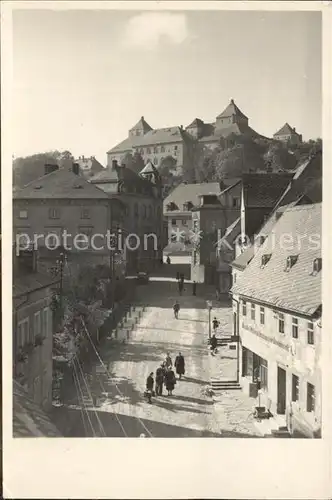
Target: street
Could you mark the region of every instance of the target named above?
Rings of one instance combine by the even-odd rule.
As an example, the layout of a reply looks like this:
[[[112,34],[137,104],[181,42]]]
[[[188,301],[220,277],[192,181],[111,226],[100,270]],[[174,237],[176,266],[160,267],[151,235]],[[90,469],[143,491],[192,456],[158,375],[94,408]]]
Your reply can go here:
[[[252,412],[253,402],[240,391],[226,390],[208,394],[207,387],[213,379],[236,380],[236,351],[231,351],[227,346],[219,348],[218,354],[214,357],[210,355],[207,345],[208,333],[208,311],[206,307],[207,292],[201,294],[198,286],[198,296],[192,296],[192,286],[187,284],[183,295],[179,298],[176,283],[169,281],[153,281],[137,289],[137,302],[146,305],[142,318],[125,343],[107,340],[100,354],[102,362],[96,357],[95,375],[91,378],[79,376],[80,366],[76,367],[78,375],[78,384],[76,388],[76,396],[61,409],[57,410],[61,420],[65,422],[64,434],[79,437],[89,436],[112,437],[198,437],[253,437],[258,434],[253,423]],[[172,396],[167,396],[165,389],[163,396],[153,397],[151,405],[144,397],[145,383],[150,372],[154,372],[165,358],[168,351],[173,361],[180,351],[185,358],[186,372],[182,381],[178,380]],[[222,333],[232,333],[232,312],[229,304],[224,305],[213,302],[212,317],[217,315]],[[181,306],[178,320],[174,318],[172,307],[177,298]]]

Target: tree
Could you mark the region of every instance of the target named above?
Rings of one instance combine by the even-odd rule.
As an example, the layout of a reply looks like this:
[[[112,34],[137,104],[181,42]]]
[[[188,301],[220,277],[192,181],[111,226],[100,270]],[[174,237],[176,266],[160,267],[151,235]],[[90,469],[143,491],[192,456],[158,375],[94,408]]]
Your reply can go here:
[[[295,168],[297,161],[297,156],[289,151],[288,147],[283,143],[279,141],[272,141],[269,147],[264,156],[264,160],[266,168],[274,172],[285,171],[291,170]]]
[[[45,163],[57,164],[60,168],[71,167],[73,160],[73,155],[68,151],[60,152],[56,150],[54,151],[39,153],[25,157],[18,157],[13,162],[13,183],[14,187],[22,187],[32,181],[44,175],[45,171]]]
[[[136,173],[140,173],[140,172],[144,167],[145,165],[144,160],[140,153],[136,151],[133,156],[131,152],[126,153],[123,158],[121,163],[125,165],[128,168]]]

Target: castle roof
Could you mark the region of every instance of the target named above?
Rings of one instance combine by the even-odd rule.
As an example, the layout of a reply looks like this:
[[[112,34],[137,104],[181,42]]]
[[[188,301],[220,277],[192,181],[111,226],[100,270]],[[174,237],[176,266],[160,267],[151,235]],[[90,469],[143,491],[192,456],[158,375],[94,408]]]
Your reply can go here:
[[[296,132],[295,128],[293,128],[286,122],[274,135],[274,136],[283,135],[294,135],[294,134],[298,136],[301,135]]]
[[[135,136],[129,137],[108,151],[108,153],[119,153],[129,151],[134,148],[138,148],[144,146],[149,146],[172,143],[178,143],[183,142],[183,131],[177,126],[171,127],[152,130],[149,131],[142,136]]]
[[[14,199],[46,199],[50,198],[57,199],[94,199],[107,198],[107,195],[99,188],[91,184],[81,176],[74,174],[71,169],[64,169],[59,169],[32,181],[21,189],[17,190],[13,195]],[[104,170],[99,173],[103,173],[105,169]]]
[[[236,123],[224,128],[219,128],[215,127],[212,134],[203,137],[198,141],[203,142],[213,142],[218,141],[221,137],[226,138],[233,134],[238,135],[245,135],[249,136],[253,138],[261,138],[266,139],[254,130],[250,127],[244,123]]]
[[[204,122],[200,119],[199,118],[195,118],[186,128],[195,127],[200,127],[204,126]]]
[[[144,131],[144,134],[152,130],[152,128],[145,120],[143,115],[140,119],[129,131],[142,130]]]
[[[226,118],[236,115],[234,116],[239,116],[237,117],[248,119],[241,111],[237,106],[232,98],[229,104],[220,115],[217,116],[217,118]]]

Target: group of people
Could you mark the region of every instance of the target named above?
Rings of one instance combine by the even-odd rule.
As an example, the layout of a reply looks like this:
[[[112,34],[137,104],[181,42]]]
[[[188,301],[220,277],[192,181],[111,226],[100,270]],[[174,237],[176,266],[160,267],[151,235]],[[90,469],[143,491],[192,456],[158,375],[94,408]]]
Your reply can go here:
[[[146,391],[145,393],[148,399],[148,402],[151,403],[151,399],[153,395],[158,396],[162,396],[163,392],[163,386],[165,385],[166,391],[167,389],[168,396],[172,396],[172,394],[176,384],[176,376],[173,370],[173,365],[172,360],[168,352],[164,362],[157,368],[155,378],[152,371],[147,378],[146,385]],[[177,375],[178,375],[180,380],[185,373],[185,361],[183,356],[180,351],[175,359],[174,363],[174,367]]]

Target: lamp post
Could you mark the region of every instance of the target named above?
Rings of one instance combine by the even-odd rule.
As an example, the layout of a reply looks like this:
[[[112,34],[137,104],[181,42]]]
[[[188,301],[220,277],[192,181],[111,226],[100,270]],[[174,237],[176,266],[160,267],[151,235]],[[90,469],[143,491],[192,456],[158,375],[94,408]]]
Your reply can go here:
[[[209,339],[211,339],[211,317],[212,303],[211,301],[207,301],[206,303],[208,308],[209,314]]]
[[[62,325],[63,315],[63,274],[64,266],[67,262],[67,257],[62,251],[55,263],[57,265],[51,269],[52,274],[56,276],[58,274],[60,278],[59,283],[59,302],[61,323]]]

